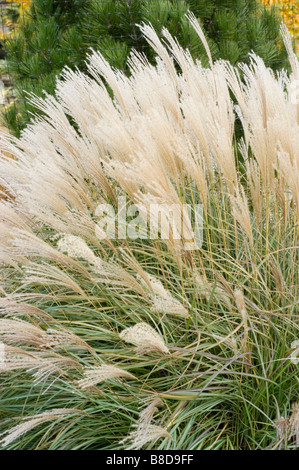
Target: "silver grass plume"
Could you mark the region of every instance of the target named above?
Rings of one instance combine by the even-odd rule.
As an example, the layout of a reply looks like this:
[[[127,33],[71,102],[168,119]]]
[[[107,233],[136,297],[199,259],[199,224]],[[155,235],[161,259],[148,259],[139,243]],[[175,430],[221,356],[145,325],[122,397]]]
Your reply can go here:
[[[40,349],[55,347],[75,346],[79,349],[90,349],[87,343],[79,337],[68,330],[61,330],[50,328],[44,330],[37,326],[24,320],[16,319],[0,319],[0,339],[3,343],[15,345],[25,344],[27,345],[34,346]]]
[[[21,423],[6,431],[0,435],[6,434],[6,436],[0,440],[0,445],[5,447],[17,439],[36,427],[41,424],[57,419],[66,417],[70,415],[75,414],[81,413],[81,411],[76,409],[66,408],[56,409],[50,410],[34,416],[29,416],[25,417]]]
[[[146,287],[150,289],[148,294],[152,302],[151,308],[153,312],[157,312],[185,317],[189,316],[188,310],[184,307],[180,301],[173,297],[173,295],[165,288],[160,280],[152,275],[144,272],[146,276],[145,278],[141,279],[142,284]]]
[[[288,440],[295,439],[296,445],[299,448],[299,403],[293,403],[292,408],[292,413],[289,417],[283,418],[285,417],[280,417],[275,421],[275,425],[278,430],[279,438],[285,438]]]
[[[104,364],[97,367],[85,368],[83,372],[84,378],[77,381],[76,384],[82,389],[88,389],[93,387],[99,383],[112,379],[124,377],[122,378],[135,378],[132,374],[120,368],[113,365],[108,365]]]
[[[74,359],[70,357],[64,356],[53,351],[38,351],[30,352],[17,347],[4,345],[4,359],[0,364],[0,372],[5,373],[23,369],[33,374],[35,385],[41,382],[45,382],[48,378],[54,374],[57,376],[65,375],[63,374],[69,370],[81,368],[80,364]]]
[[[158,352],[162,354],[169,354],[169,350],[166,345],[159,333],[155,330],[148,324],[143,322],[137,324],[132,327],[129,327],[121,331],[120,338],[127,343],[133,344],[137,346],[135,350],[139,354],[146,354],[152,352]]]
[[[137,428],[130,432],[128,436],[120,442],[124,444],[128,442],[128,441],[132,443],[125,450],[136,450],[140,449],[149,442],[154,441],[162,437],[166,437],[171,439],[171,435],[163,428],[157,425],[151,423],[154,415],[157,411],[159,406],[163,404],[162,399],[156,398],[141,412],[139,416],[138,423],[133,427]]]

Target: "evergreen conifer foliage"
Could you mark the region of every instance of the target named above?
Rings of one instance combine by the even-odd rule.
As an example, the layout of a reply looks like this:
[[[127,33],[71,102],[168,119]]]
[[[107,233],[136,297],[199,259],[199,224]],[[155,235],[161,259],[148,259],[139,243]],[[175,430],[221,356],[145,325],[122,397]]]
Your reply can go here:
[[[86,12],[87,2],[83,0],[68,1],[64,0],[34,0],[26,14],[19,19],[19,25],[12,37],[5,42],[5,48],[7,52],[7,72],[12,75],[12,79],[17,95],[17,101],[8,106],[4,113],[6,125],[17,134],[28,122],[34,109],[28,102],[28,93],[32,92],[39,96],[43,95],[44,91],[50,94],[54,93],[56,79],[66,64],[72,67],[83,65],[86,54],[86,50],[79,38],[82,18]]]
[[[128,52],[133,47],[144,52],[152,60],[152,52],[142,37],[136,25],[144,22],[152,24],[159,35],[163,26],[167,28],[177,38],[183,47],[188,47],[192,55],[206,61],[205,52],[196,35],[185,17],[186,11],[191,10],[201,22],[207,35],[209,45],[214,59],[222,58],[229,60],[234,64],[240,61],[248,60],[247,55],[252,49],[262,57],[266,64],[275,68],[286,63],[286,54],[280,46],[279,31],[280,23],[276,10],[266,10],[255,0],[246,1],[242,0],[191,0],[187,1],[155,0],[142,1],[138,0],[119,0],[112,2],[105,0],[92,0],[90,6],[92,14],[85,17],[83,37],[86,44],[94,44],[116,67],[124,67]]]
[[[240,61],[248,61],[248,53],[252,50],[262,57],[266,64],[276,69],[286,64],[286,55],[279,36],[280,19],[275,10],[264,9],[257,0],[177,0],[33,0],[28,13],[25,17],[20,19],[20,24],[14,36],[6,42],[8,70],[12,74],[19,98],[17,103],[7,109],[5,113],[6,125],[17,133],[28,123],[33,109],[26,101],[26,94],[32,92],[40,96],[45,92],[52,94],[55,88],[56,76],[59,76],[64,66],[85,68],[85,57],[91,48],[100,51],[112,65],[126,71],[126,62],[132,48],[144,53],[150,61],[154,62],[154,53],[141,35],[138,24],[151,23],[159,35],[165,26],[184,48],[188,48],[194,58],[199,58],[205,66],[208,63],[204,47],[186,19],[185,15],[188,10],[192,11],[200,22],[206,34],[209,46],[214,59],[224,58],[235,64]]]

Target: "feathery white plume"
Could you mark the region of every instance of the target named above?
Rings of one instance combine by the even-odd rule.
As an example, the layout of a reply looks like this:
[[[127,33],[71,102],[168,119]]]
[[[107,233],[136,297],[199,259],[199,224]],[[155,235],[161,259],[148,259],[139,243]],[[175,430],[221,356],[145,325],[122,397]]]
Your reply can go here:
[[[125,378],[134,378],[134,376],[128,372],[118,367],[111,365],[106,365],[106,364],[98,367],[86,368],[83,373],[84,374],[84,378],[77,381],[77,385],[82,389],[87,389],[92,387],[104,381],[116,378],[124,377]]]
[[[133,344],[137,346],[136,352],[140,354],[145,354],[151,352],[158,352],[164,354],[169,354],[169,350],[165,344],[162,338],[151,326],[146,323],[139,323],[131,327],[127,328],[122,331],[119,336],[125,342]]]
[[[147,273],[146,274],[146,278],[147,282],[143,279],[141,279],[142,284],[146,287],[150,287],[149,296],[152,302],[152,306],[151,307],[152,311],[181,316],[184,317],[189,317],[188,311],[178,300],[174,298],[170,292],[164,287],[161,281],[157,278]]]
[[[158,407],[164,403],[158,398],[156,398],[141,412],[139,416],[138,423],[134,426],[136,429],[130,432],[128,436],[119,443],[125,443],[131,440],[131,444],[125,450],[137,450],[142,448],[146,444],[151,441],[156,440],[162,437],[166,437],[171,439],[171,436],[166,430],[159,426],[151,423],[152,420],[155,413],[158,409]]]
[[[15,426],[1,435],[6,434],[6,435],[0,442],[1,446],[5,447],[37,426],[43,423],[68,416],[75,413],[80,413],[80,410],[68,408],[64,408],[60,409],[55,409],[38,414],[39,415],[25,417],[21,423]]]

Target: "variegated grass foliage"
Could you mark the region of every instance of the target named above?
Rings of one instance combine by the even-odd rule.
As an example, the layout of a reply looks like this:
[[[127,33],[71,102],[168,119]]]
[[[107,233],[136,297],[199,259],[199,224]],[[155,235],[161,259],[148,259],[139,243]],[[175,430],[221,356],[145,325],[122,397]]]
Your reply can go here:
[[[37,449],[232,449],[295,448],[298,443],[298,369],[291,346],[298,337],[298,224],[299,202],[299,104],[292,99],[293,84],[299,79],[299,65],[285,29],[284,33],[293,73],[276,76],[253,54],[250,66],[232,67],[228,62],[211,62],[206,70],[165,31],[163,44],[149,25],[140,28],[158,55],[156,67],[136,52],[130,58],[131,77],[113,69],[96,51],[89,58],[89,76],[66,69],[62,80],[57,83],[57,98],[30,98],[46,114],[25,130],[20,140],[4,135],[1,140],[0,184],[7,189],[0,203],[0,342],[5,345],[0,365],[0,420],[1,445],[8,448]],[[202,248],[189,251],[183,241],[170,235],[168,240],[101,239],[97,237],[97,206],[104,201],[117,207],[118,195],[124,195],[137,206],[149,208],[151,204],[203,204],[204,235]],[[194,17],[188,17],[201,39],[206,42]]]

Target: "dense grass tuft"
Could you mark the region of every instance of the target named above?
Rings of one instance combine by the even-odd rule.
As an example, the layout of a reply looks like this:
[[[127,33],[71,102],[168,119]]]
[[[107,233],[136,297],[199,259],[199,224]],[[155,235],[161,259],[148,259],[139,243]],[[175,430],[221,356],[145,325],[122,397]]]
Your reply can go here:
[[[256,55],[243,69],[244,79],[228,62],[211,63],[207,70],[197,63],[166,33],[164,46],[148,25],[141,29],[158,55],[156,67],[147,64],[140,55],[130,57],[131,78],[111,68],[99,54],[93,53],[89,59],[90,78],[78,72],[65,71],[57,86],[57,99],[31,99],[47,116],[26,129],[19,140],[3,136],[1,148],[15,158],[1,157],[0,182],[7,192],[0,204],[0,339],[2,346],[0,405],[1,446],[11,449],[264,449],[295,448],[298,443],[298,365],[296,361],[298,315],[299,105],[294,102],[293,85],[299,78],[299,65],[284,32],[293,70],[291,77],[283,74],[277,79]],[[121,196],[138,207],[142,219],[154,204],[191,205],[190,224],[193,220],[197,203],[203,206],[203,246],[190,246],[192,235],[176,239],[175,232],[182,219],[175,217],[174,226],[162,217],[162,228],[169,229],[169,238],[113,238],[111,234],[101,238],[99,204],[110,203],[118,217],[123,209]],[[237,116],[243,130],[235,133]],[[193,17],[190,22],[203,36]]]

